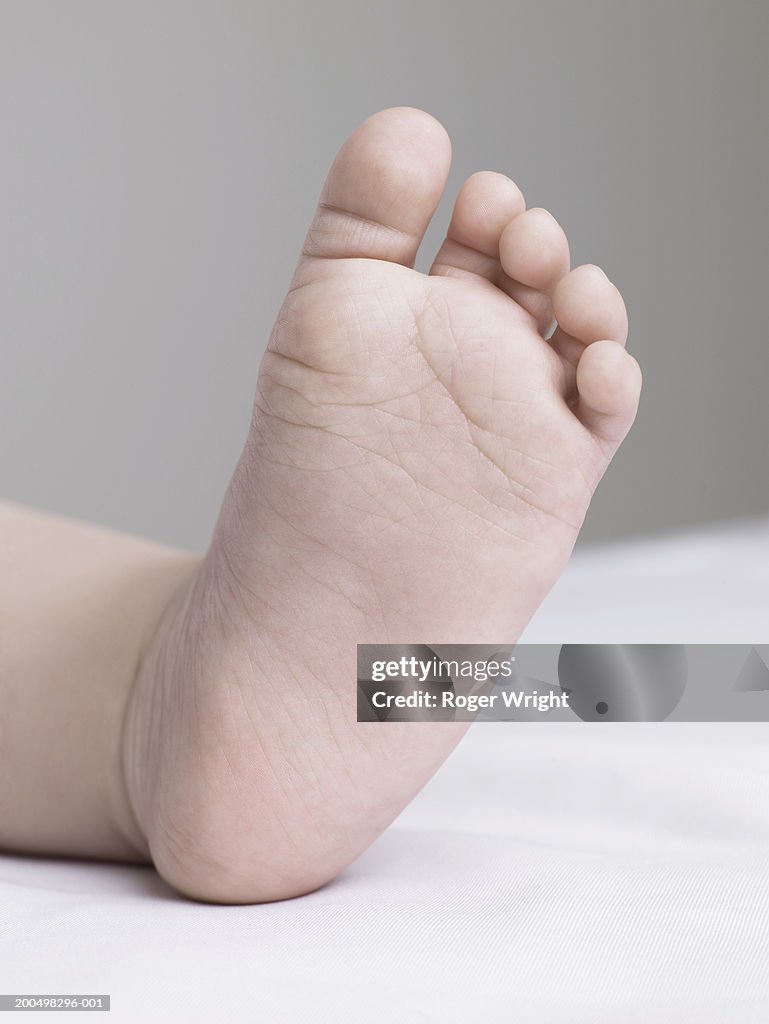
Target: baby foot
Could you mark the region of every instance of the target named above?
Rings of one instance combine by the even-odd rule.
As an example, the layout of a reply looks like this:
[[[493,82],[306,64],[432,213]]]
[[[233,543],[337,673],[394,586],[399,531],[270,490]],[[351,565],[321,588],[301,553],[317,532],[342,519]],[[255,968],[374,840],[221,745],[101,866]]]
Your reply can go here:
[[[621,295],[599,268],[585,265],[570,271],[567,237],[549,212],[526,208],[520,190],[503,174],[473,174],[459,192],[447,237],[428,275],[412,270],[415,253],[445,185],[451,150],[444,128],[423,112],[399,107],[367,120],[344,145],[333,166],[260,370],[252,426],[209,551],[198,572],[168,611],[141,665],[124,727],[124,768],[131,802],[156,867],[174,886],[201,899],[247,902],[298,895],[320,885],[338,873],[389,824],[457,742],[465,726],[404,723],[359,726],[355,720],[355,643],[513,643],[564,566],[598,481],[634,419],[640,387],[639,367],[624,349],[628,323]]]

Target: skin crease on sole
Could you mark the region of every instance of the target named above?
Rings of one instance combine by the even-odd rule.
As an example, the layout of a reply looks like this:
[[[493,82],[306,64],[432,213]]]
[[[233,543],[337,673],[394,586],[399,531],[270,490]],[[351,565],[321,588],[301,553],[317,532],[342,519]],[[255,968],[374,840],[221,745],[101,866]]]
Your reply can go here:
[[[357,643],[428,643],[440,654],[451,645],[485,644],[491,653],[514,643],[567,561],[595,488],[634,419],[641,386],[639,366],[626,351],[627,315],[617,287],[594,265],[571,269],[567,236],[549,212],[526,208],[520,189],[503,174],[483,171],[468,178],[459,192],[448,232],[428,275],[412,270],[418,246],[445,187],[451,148],[444,128],[426,112],[398,107],[372,116],[346,141],[332,167],[260,369],[251,427],[208,552],[179,586],[141,660],[123,726],[122,767],[133,819],[125,826],[139,855],[151,858],[169,883],[197,899],[245,904],[305,894],[336,876],[382,832],[425,783],[463,735],[464,724],[356,723],[355,652]]]

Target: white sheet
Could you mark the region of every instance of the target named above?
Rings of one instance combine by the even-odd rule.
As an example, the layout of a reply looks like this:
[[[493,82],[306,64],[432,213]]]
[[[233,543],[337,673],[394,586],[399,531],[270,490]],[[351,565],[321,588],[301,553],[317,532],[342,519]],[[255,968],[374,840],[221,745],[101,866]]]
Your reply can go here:
[[[277,1022],[483,1022],[487,1024],[766,1024],[769,1020],[769,726],[764,724],[518,724],[479,724],[443,769],[387,833],[336,882],[312,896],[272,906],[235,908],[204,907],[179,899],[148,869],[13,858],[0,858],[0,992],[110,992],[114,1009],[102,1018],[74,1012],[63,1019],[153,1024],[244,1021]],[[769,524],[752,523],[578,555],[523,637],[530,642],[703,642],[766,643],[769,639]]]

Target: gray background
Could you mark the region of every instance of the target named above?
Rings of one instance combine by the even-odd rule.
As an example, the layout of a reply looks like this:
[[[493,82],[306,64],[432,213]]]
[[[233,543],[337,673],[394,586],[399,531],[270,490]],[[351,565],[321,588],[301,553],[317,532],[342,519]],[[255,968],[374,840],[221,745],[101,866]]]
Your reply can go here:
[[[2,492],[8,497],[197,548],[204,546],[247,425],[257,364],[327,166],[345,135],[370,112],[396,103],[422,106],[444,121],[456,145],[450,192],[473,170],[490,166],[516,178],[532,205],[547,205],[569,230],[575,262],[601,262],[627,295],[634,348],[645,369],[646,391],[638,427],[599,491],[584,535],[592,540],[768,511],[769,375],[769,207],[766,194],[769,7],[763,0],[638,2],[487,2],[292,3],[0,0],[0,255]],[[447,220],[445,202],[420,261],[425,266]]]

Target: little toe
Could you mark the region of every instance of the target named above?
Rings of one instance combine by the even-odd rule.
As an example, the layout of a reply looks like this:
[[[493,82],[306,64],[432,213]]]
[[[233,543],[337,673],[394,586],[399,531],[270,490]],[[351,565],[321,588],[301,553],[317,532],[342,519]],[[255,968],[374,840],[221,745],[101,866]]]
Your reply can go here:
[[[639,365],[620,343],[610,340],[598,340],[584,349],[576,367],[576,382],[578,399],[575,411],[578,417],[597,439],[615,448],[623,439],[632,425],[638,408],[642,379]]]
[[[625,345],[628,332],[628,319],[625,304],[620,292],[599,267],[588,264],[576,268],[562,278],[556,285],[553,292],[553,312],[558,325],[551,340],[553,346],[567,362],[575,366],[581,356],[585,346],[600,340],[609,340]]]
[[[446,238],[437,254],[430,273],[445,276],[464,276],[468,274],[484,277],[497,284],[500,275],[499,244],[502,233],[508,224],[525,210],[525,200],[520,190],[511,179],[497,172],[481,171],[470,176],[463,184],[458,194]]]

